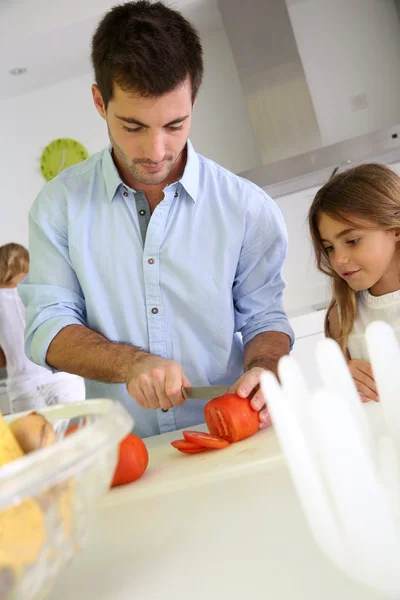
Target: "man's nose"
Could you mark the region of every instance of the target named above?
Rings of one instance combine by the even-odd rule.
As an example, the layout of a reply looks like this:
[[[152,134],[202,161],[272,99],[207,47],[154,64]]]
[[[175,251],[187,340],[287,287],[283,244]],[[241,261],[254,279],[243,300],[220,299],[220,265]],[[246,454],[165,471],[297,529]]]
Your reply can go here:
[[[165,155],[165,150],[164,139],[162,133],[155,133],[150,136],[148,142],[146,146],[145,153],[146,158],[154,162],[154,163],[158,163],[162,161]]]

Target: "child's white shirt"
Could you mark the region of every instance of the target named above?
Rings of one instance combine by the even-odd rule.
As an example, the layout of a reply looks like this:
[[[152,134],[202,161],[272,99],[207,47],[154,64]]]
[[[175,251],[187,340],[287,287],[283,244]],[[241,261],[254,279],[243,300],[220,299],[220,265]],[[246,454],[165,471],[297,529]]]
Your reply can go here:
[[[79,378],[77,376],[64,373],[54,373],[30,361],[25,355],[24,346],[25,309],[16,288],[0,288],[0,346],[6,356],[7,382],[7,393],[11,401],[20,396],[28,393],[39,386],[54,383],[59,379],[71,382]]]
[[[393,329],[400,344],[400,290],[380,296],[373,296],[366,290],[361,292],[357,293],[357,316],[351,333],[348,342],[348,350],[352,359],[357,358],[365,361],[370,362],[368,354],[365,335],[367,326],[374,321],[380,320],[388,323]]]

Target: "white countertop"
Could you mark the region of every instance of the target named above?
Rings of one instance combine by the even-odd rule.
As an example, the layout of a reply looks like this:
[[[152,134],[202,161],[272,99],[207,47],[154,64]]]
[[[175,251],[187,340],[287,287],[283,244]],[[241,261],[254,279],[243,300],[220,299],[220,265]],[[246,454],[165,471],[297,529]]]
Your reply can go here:
[[[144,477],[134,484],[112,490],[98,505],[91,524],[88,541],[59,578],[49,598],[54,600],[249,600],[262,598],[276,600],[378,600],[381,596],[355,583],[339,572],[320,552],[311,537],[284,463],[274,431],[270,428],[249,439],[212,454],[182,455],[170,446],[169,442],[180,437],[179,431],[146,440],[150,455],[150,465]]]

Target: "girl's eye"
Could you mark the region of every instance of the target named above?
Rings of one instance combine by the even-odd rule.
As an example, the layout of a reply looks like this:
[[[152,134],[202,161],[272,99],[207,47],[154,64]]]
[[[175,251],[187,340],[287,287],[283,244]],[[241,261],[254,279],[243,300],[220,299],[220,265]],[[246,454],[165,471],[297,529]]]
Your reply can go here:
[[[333,251],[333,246],[328,246],[330,247],[325,247],[324,249],[327,254],[328,254]]]
[[[354,246],[358,244],[360,240],[360,238],[357,238],[349,240],[346,242],[350,245]]]

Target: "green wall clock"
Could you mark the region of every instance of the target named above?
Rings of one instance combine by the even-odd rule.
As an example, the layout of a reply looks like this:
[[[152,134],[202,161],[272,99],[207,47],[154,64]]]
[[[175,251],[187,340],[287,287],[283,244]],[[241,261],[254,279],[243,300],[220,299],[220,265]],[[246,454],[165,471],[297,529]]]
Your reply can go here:
[[[59,138],[48,144],[41,155],[40,164],[41,171],[45,179],[49,181],[66,168],[78,163],[88,158],[89,155],[85,147],[79,142],[70,138]]]

